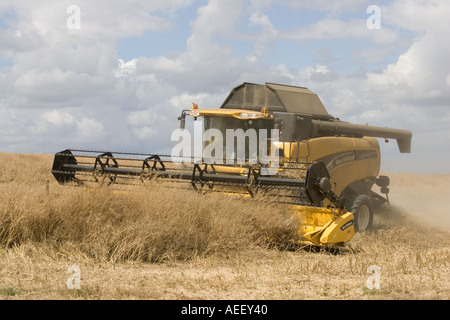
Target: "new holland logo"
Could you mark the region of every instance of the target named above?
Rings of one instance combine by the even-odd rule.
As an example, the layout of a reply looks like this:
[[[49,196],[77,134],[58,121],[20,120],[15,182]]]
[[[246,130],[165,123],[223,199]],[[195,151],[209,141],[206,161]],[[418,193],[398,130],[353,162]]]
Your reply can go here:
[[[344,224],[341,228],[342,232],[343,231],[349,227],[353,225],[353,220],[350,221]]]
[[[326,165],[329,171],[340,165],[357,160],[366,160],[370,159],[377,158],[378,154],[377,154],[376,150],[355,150],[353,151],[343,152],[330,155],[322,158],[317,161],[323,161]]]

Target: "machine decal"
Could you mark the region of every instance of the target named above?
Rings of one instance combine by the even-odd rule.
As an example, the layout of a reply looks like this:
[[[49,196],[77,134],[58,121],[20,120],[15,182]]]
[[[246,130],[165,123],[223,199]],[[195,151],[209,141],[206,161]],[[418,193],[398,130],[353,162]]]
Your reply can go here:
[[[326,165],[326,166],[329,171],[340,165],[357,160],[365,160],[370,159],[377,158],[377,152],[374,150],[358,150],[352,151],[342,152],[330,155],[322,158],[317,161],[323,161]]]

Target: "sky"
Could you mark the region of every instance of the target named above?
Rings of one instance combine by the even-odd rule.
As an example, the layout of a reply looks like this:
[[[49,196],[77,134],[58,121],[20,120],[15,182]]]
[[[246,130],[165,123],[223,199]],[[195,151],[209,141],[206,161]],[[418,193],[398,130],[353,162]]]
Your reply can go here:
[[[175,143],[170,140],[171,133],[177,128],[180,112],[195,103],[201,108],[218,108],[233,88],[245,82],[263,84],[267,82],[306,87],[318,94],[329,113],[348,122],[411,130],[413,134],[411,154],[400,154],[394,140],[387,143],[380,139],[383,172],[404,172],[430,174],[450,173],[450,1],[400,0],[383,1],[347,0],[331,1],[275,0],[155,0],[107,1],[93,0],[47,1],[2,0],[0,4],[0,152],[39,153],[54,153],[69,148],[112,150],[149,153],[168,153]]]

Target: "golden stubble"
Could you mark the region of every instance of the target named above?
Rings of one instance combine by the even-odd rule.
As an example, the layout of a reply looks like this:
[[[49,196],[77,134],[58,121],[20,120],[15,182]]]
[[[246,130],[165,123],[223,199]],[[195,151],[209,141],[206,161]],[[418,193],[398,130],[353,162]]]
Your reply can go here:
[[[0,154],[0,299],[295,299],[450,299],[449,270],[449,235],[443,209],[437,212],[441,195],[449,183],[445,176],[391,175],[391,203],[376,215],[374,230],[357,234],[347,247],[337,252],[319,251],[289,245],[287,240],[296,237],[296,222],[288,215],[285,207],[258,199],[248,200],[217,194],[198,194],[192,190],[165,188],[159,183],[131,186],[100,186],[78,187],[58,185],[50,173],[53,157],[46,155]],[[68,289],[68,267],[77,265],[81,272],[81,289]],[[380,268],[380,289],[367,289],[368,269],[372,264]],[[420,189],[427,200],[419,200]]]

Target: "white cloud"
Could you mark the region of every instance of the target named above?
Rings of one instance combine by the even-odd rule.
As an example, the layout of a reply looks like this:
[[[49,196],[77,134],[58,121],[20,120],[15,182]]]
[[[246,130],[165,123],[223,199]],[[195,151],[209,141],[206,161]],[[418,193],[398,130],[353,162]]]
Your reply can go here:
[[[253,55],[249,57],[251,61],[256,62],[258,58],[263,55],[266,49],[266,45],[268,44],[273,46],[273,44],[279,34],[272,24],[269,17],[263,14],[258,10],[252,14],[249,19],[250,25],[257,25],[261,27],[261,30],[258,38],[253,47]]]
[[[368,0],[320,0],[310,1],[288,0],[250,0],[252,8],[269,8],[276,4],[286,6],[293,9],[308,9],[321,11],[326,12],[331,16],[336,16],[341,14],[344,12],[351,12],[365,10],[371,2]]]
[[[0,55],[6,58],[12,58],[16,52],[25,52],[30,51],[43,45],[43,39],[41,35],[34,30],[27,31],[23,31],[11,29],[5,29],[0,28],[0,41],[1,45],[0,50]]]
[[[232,88],[243,82],[276,82],[308,87],[319,95],[330,113],[346,121],[404,128],[413,130],[413,149],[416,154],[402,158],[403,164],[388,163],[392,171],[403,166],[413,168],[417,154],[426,150],[449,150],[448,133],[450,90],[450,43],[446,40],[449,28],[450,4],[438,1],[391,1],[382,7],[382,30],[368,30],[364,19],[369,1],[348,0],[344,1],[228,1],[210,0],[191,11],[193,15],[188,18],[190,31],[184,40],[185,50],[167,55],[163,47],[157,54],[139,55],[128,61],[118,59],[115,47],[119,38],[141,36],[148,32],[169,34],[179,27],[176,11],[197,3],[190,0],[154,1],[78,1],[81,11],[81,29],[68,31],[66,9],[73,1],[42,1],[38,3],[4,0],[0,5],[0,15],[7,10],[14,12],[7,28],[0,28],[0,58],[11,59],[13,66],[0,70],[0,149],[11,151],[51,152],[75,145],[154,152],[167,148],[172,130],[178,127],[177,118],[183,108],[189,108],[194,101],[204,108],[218,107]],[[295,21],[284,23],[282,28],[271,11],[275,6],[321,12],[313,23],[301,26]],[[357,59],[359,66],[367,60],[378,65],[377,71],[361,68],[351,74],[339,70],[343,63],[352,66]],[[364,44],[351,52],[349,57],[342,58],[339,45],[333,43]],[[400,56],[385,58],[394,53],[399,43],[408,44]],[[316,52],[316,61],[303,62],[304,52]],[[361,12],[362,18],[342,19],[343,14]],[[399,152],[388,145],[388,156]],[[279,51],[280,42],[292,50]],[[442,161],[441,169],[450,171],[450,166]],[[435,140],[414,139],[418,137],[434,136]],[[405,40],[403,32],[407,32],[409,38]]]
[[[60,127],[65,126],[65,127],[70,126],[72,126],[76,124],[76,120],[75,119],[70,113],[57,110],[51,110],[53,111],[45,112],[41,117],[42,121],[52,125]]]
[[[216,36],[226,37],[230,37],[236,36],[235,28],[236,24],[243,18],[244,12],[244,2],[240,0],[229,0],[225,1],[219,0],[209,0],[207,4],[201,7],[197,11],[198,14],[195,20],[191,22],[192,29],[192,33],[198,37],[210,39]]]
[[[144,126],[140,127],[132,127],[133,137],[140,141],[146,141],[148,142],[153,140],[158,137],[159,133],[158,129],[154,127]]]
[[[410,1],[402,2],[396,1],[388,9],[390,22],[408,30],[417,31],[419,35],[409,49],[394,62],[386,67],[381,73],[369,75],[365,90],[370,90],[379,96],[382,100],[425,108],[430,112],[445,106],[450,108],[450,91],[448,85],[448,70],[450,70],[450,43],[442,40],[447,37],[450,24],[448,17],[450,13],[450,4],[446,2],[434,2]]]
[[[385,45],[393,43],[397,40],[398,37],[395,31],[385,28],[378,30],[371,30],[367,28],[365,19],[353,19],[345,21],[337,18],[327,18],[317,22],[317,23],[296,29],[297,30],[287,31],[283,34],[281,36],[289,40],[308,42],[320,40],[345,40],[352,39],[369,40],[375,44],[380,45]]]
[[[308,75],[311,81],[316,82],[320,82],[335,81],[339,78],[339,74],[336,72],[329,69],[328,66],[324,65],[317,65],[315,68],[311,67],[307,67],[305,71]]]
[[[103,125],[95,119],[83,117],[81,120],[77,121],[76,126],[76,130],[77,136],[76,140],[83,142],[86,141],[101,139],[103,138],[105,134]]]
[[[178,58],[172,59],[164,56],[156,58],[143,58],[139,59],[139,67],[141,68],[141,72],[145,70],[147,72],[168,72],[174,74],[181,74],[191,70],[184,62],[182,59]]]
[[[124,78],[128,76],[132,75],[136,73],[136,65],[137,59],[133,59],[130,61],[126,62],[119,58],[118,62],[118,66],[114,73],[115,77],[120,78]]]
[[[105,84],[105,79],[100,77],[93,77],[84,73],[76,73],[72,71],[64,71],[57,69],[45,70],[39,70],[31,69],[26,71],[18,77],[14,83],[14,90],[17,95],[26,98],[22,104],[23,107],[27,107],[31,104],[36,103],[62,103],[70,103],[71,100],[85,99],[87,97],[95,95]]]
[[[203,93],[196,94],[192,94],[184,93],[184,94],[177,96],[175,96],[170,99],[170,103],[175,107],[183,106],[186,107],[191,107],[194,103],[200,106],[204,105],[205,102],[208,96],[207,94]]]
[[[130,114],[127,119],[127,121],[130,125],[134,127],[137,126],[143,126],[153,124],[160,118],[156,110],[148,109],[150,110],[139,111],[130,113]]]
[[[333,15],[340,14],[347,11],[355,11],[365,8],[369,5],[370,1],[366,0],[324,0],[308,1],[286,0],[282,0],[282,2],[294,8],[305,8],[317,10],[324,11],[328,12]]]

